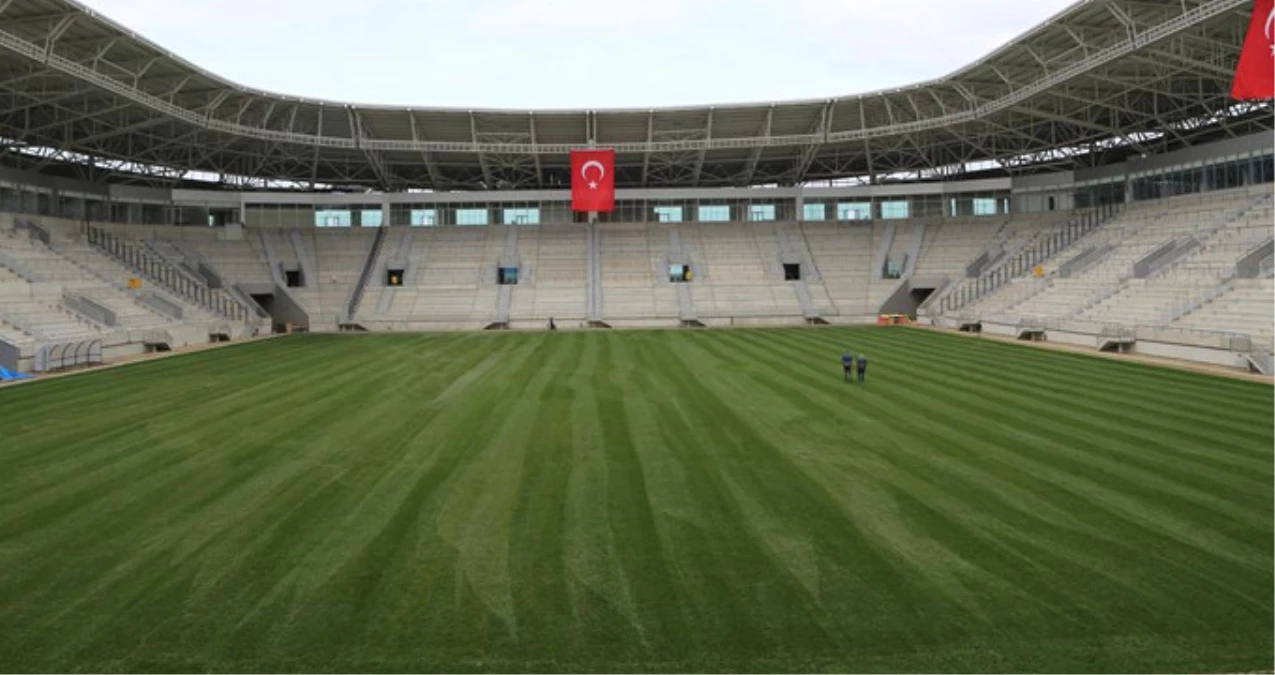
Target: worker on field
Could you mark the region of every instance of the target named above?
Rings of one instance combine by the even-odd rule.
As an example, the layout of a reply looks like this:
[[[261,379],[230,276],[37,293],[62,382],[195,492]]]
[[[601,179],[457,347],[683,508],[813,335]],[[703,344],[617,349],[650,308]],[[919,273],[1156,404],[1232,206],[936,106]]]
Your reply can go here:
[[[866,355],[860,354],[858,358],[858,363],[857,367],[858,373],[858,379],[860,383],[864,383],[865,379],[868,362]]]
[[[855,363],[855,359],[849,349],[843,352],[841,359],[843,368],[845,382],[852,382],[852,373]]]
[[[548,329],[551,331],[556,331],[556,325],[553,318],[551,317],[549,318]]]

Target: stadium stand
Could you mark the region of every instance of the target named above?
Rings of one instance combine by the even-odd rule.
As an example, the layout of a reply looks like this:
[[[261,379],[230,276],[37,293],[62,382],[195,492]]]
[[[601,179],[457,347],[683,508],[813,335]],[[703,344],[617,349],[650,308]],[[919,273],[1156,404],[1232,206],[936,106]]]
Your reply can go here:
[[[246,228],[239,234],[175,227],[101,224],[101,231],[194,277],[213,279],[226,287],[214,292],[236,297],[286,296],[302,308],[309,330],[338,330],[348,326],[376,330],[539,328],[552,316],[564,327],[597,320],[618,326],[672,326],[689,319],[704,325],[871,322],[890,299],[912,288],[935,289],[922,313],[941,323],[984,321],[1037,326],[1067,322],[1099,332],[1156,328],[1195,334],[1245,335],[1259,351],[1271,346],[1269,256],[1256,255],[1271,245],[1272,198],[1268,184],[1135,202],[1082,228],[1073,212],[864,221],[782,221],[706,223],[616,222],[591,227],[572,224],[362,228]],[[15,220],[0,249],[0,288],[8,338],[18,342],[70,340],[164,331],[192,323],[214,324],[224,317],[157,283],[147,291],[156,301],[146,303],[124,285],[136,272],[82,235],[74,222],[46,219],[44,226]],[[981,290],[973,301],[944,312],[938,297],[955,298],[975,287]],[[683,284],[670,281],[669,266],[690,266],[692,278]],[[501,267],[517,270],[515,284],[499,284]],[[1024,251],[1043,251],[1028,268]],[[109,327],[92,316],[99,309],[111,318]],[[49,234],[49,244],[31,226]]]
[[[872,259],[873,225],[864,223],[806,222],[800,227],[822,282],[823,292],[811,295],[816,307],[827,316],[850,317],[863,317],[875,315],[877,308],[872,306],[868,293],[873,276]]]
[[[1035,320],[1068,319],[1129,326],[1161,326],[1169,324],[1181,303],[1223,287],[1234,274],[1235,265],[1242,256],[1270,237],[1270,191],[1259,188],[1178,197],[1133,205],[1093,235],[1064,250],[1046,262],[1046,278],[1026,278],[978,301],[969,309],[982,315],[1027,317]]]
[[[667,325],[679,319],[676,290],[669,280],[669,249],[668,226],[660,224],[628,223],[617,223],[598,228],[600,255],[602,318],[617,325]]]
[[[362,229],[317,229],[308,231],[292,231],[289,238],[297,242],[297,257],[312,256],[310,267],[313,271],[313,278],[307,277],[303,286],[292,289],[292,293],[307,311],[310,330],[336,330],[342,321],[353,288],[364,268],[368,251],[372,245],[375,231]]]
[[[551,317],[566,323],[578,323],[590,318],[588,308],[588,265],[587,228],[575,225],[541,225],[537,226],[508,226],[516,229],[518,258],[526,263],[526,274],[513,289],[509,318],[514,325],[541,327]],[[502,248],[490,250],[488,256],[492,269],[490,283],[495,283],[494,269]],[[499,237],[501,228],[494,228]]]
[[[1271,300],[1275,295],[1275,281],[1269,275],[1260,279],[1234,279],[1227,282],[1213,295],[1175,320],[1174,325],[1197,330],[1219,331],[1250,335],[1269,349],[1275,341],[1271,326],[1275,325],[1275,312]]]
[[[128,282],[141,274],[95,248],[67,222],[49,218],[41,223],[27,220],[21,229],[0,229],[0,338],[16,347],[20,356],[6,367],[46,369],[32,360],[46,358],[50,350],[61,351],[68,345],[98,343],[95,354],[122,355],[161,346],[169,348],[208,340],[210,335],[233,332],[222,318],[159,287],[130,288]],[[80,365],[79,360],[65,365]]]
[[[367,326],[391,329],[450,328],[479,328],[495,319],[497,289],[495,285],[496,250],[503,250],[503,233],[500,228],[470,227],[466,228],[433,228],[409,231],[402,243],[391,248],[405,252],[403,285],[382,296],[375,308],[365,303],[360,317],[368,317]],[[373,288],[385,289],[383,277]]]

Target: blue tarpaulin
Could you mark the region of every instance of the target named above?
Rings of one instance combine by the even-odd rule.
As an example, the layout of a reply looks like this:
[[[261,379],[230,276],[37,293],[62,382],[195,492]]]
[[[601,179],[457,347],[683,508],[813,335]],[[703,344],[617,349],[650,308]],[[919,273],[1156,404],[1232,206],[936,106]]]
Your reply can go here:
[[[5,382],[19,380],[33,379],[35,376],[25,373],[11,371],[4,367],[0,367],[0,382]]]

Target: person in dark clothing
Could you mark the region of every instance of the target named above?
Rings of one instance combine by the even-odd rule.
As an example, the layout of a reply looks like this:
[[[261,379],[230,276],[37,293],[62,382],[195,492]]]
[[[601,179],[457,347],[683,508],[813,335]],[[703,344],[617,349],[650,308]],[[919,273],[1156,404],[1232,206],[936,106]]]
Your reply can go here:
[[[550,331],[556,331],[556,325],[553,318],[551,316],[549,319],[549,323],[548,327]]]
[[[866,355],[860,354],[858,358],[858,363],[857,367],[858,371],[858,379],[860,383],[864,383],[865,379],[868,362]]]
[[[845,382],[852,382],[852,372],[854,368],[855,361],[854,357],[848,349],[843,354],[841,359],[842,361]]]

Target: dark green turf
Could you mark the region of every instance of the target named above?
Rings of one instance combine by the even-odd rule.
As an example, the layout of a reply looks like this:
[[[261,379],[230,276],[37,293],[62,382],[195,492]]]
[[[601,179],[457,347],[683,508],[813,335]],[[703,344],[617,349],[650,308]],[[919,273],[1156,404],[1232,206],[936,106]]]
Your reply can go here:
[[[905,329],[299,337],[265,342],[0,390],[0,671],[405,671],[428,670],[565,671],[1238,671],[1273,668],[1273,389],[1266,385]],[[845,345],[872,357],[867,387],[843,384],[838,359]]]

